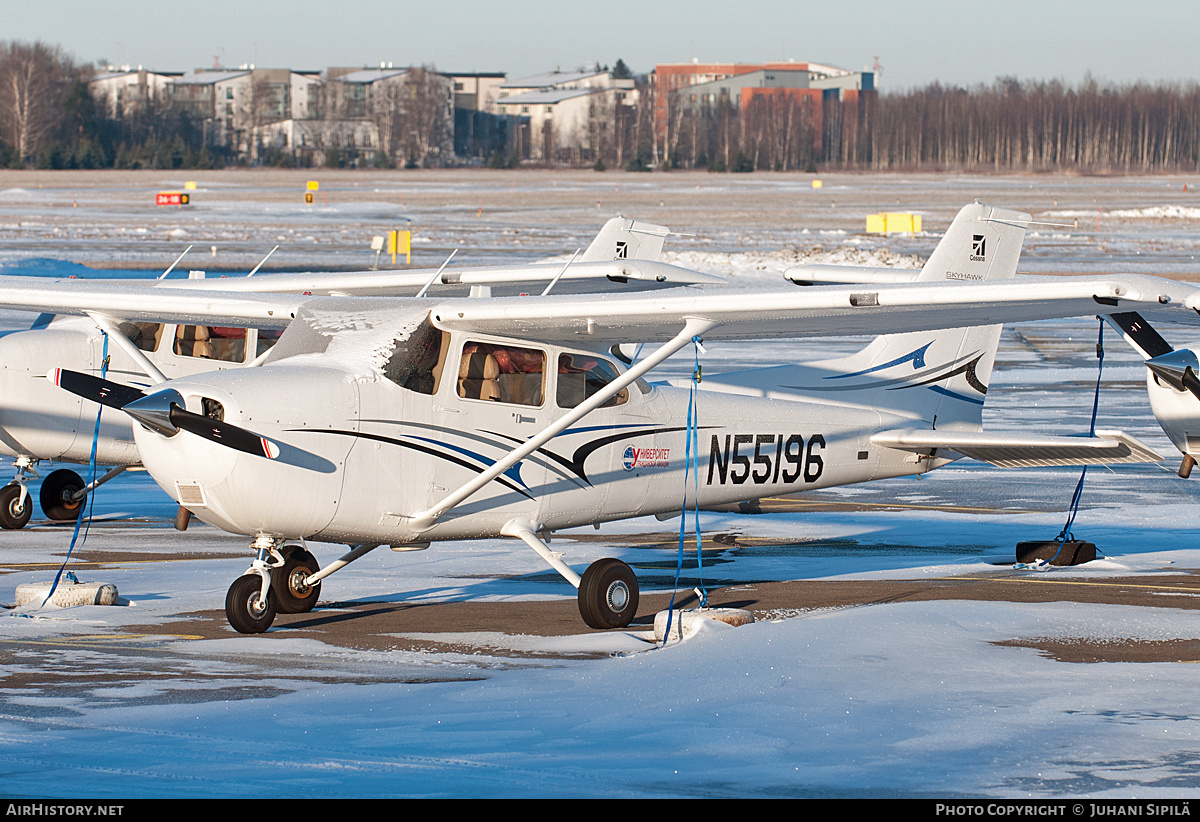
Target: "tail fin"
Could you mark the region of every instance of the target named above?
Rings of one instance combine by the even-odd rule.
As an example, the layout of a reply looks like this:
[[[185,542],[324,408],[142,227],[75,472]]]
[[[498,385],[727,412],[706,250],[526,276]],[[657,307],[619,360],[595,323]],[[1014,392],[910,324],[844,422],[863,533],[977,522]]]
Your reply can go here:
[[[981,430],[982,410],[1002,325],[879,336],[857,353],[833,360],[723,375],[711,379],[727,391],[744,391],[842,405],[848,404],[875,409],[886,418],[896,417],[940,429]],[[915,281],[978,281],[1014,278],[1029,215],[974,203],[961,209]]]
[[[578,262],[586,262],[631,259],[660,261],[664,239],[671,232],[667,227],[631,220],[621,217],[615,217],[606,222],[592,242],[579,258]]]
[[[1003,325],[879,336],[863,350],[842,360],[821,365],[842,372],[820,380],[824,384],[858,385],[875,395],[873,404],[882,412],[922,421],[935,428],[975,430],[982,428],[982,409]],[[918,275],[916,282],[1001,280],[1015,277],[1029,215],[975,203],[962,208]]]

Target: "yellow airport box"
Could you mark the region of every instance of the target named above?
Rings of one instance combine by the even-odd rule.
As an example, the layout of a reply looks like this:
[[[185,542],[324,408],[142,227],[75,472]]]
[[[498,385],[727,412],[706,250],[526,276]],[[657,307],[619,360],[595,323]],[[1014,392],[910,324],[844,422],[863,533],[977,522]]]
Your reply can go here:
[[[390,230],[387,236],[387,252],[391,255],[393,264],[395,264],[397,255],[403,253],[406,257],[406,264],[411,264],[411,231],[407,230]]]
[[[914,233],[922,231],[922,219],[920,215],[908,213],[880,213],[866,216],[866,233]]]
[[[319,190],[319,181],[307,181],[307,190],[311,191],[315,191]]]

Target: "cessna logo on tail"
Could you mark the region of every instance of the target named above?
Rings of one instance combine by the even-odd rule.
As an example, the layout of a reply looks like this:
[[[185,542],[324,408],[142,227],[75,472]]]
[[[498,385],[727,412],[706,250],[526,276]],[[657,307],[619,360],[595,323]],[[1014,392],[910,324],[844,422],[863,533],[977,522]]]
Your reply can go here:
[[[616,244],[616,248],[615,259],[626,259],[628,256],[628,243],[625,241],[618,241]]]
[[[983,262],[986,261],[985,252],[986,241],[984,235],[974,233],[972,241],[972,252],[969,258],[973,261]]]

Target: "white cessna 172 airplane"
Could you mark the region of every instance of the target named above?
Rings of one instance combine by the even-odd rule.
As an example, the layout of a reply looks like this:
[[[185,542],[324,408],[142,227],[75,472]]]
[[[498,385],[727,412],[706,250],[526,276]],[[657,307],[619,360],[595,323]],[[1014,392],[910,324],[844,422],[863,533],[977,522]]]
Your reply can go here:
[[[224,327],[208,322],[133,322],[97,302],[85,317],[43,313],[29,330],[0,336],[0,454],[15,457],[16,478],[0,491],[0,528],[21,529],[33,515],[27,474],[37,475],[35,464],[40,461],[89,463],[96,406],[55,388],[44,378],[53,367],[99,372],[104,355],[104,331],[108,336],[108,376],[117,381],[144,386],[201,372],[239,367],[263,358],[279,337],[281,329],[262,324],[250,327]],[[659,262],[667,227],[616,217],[609,220],[586,249],[569,262],[418,270],[280,274],[234,278],[139,281],[31,280],[37,287],[62,291],[121,288],[310,295],[383,295],[392,296],[485,294],[554,288],[561,292],[638,290],[719,282],[718,278]],[[97,462],[114,468],[88,487],[77,472],[62,467],[44,478],[39,494],[42,511],[52,520],[75,520],[90,490],[140,462],[128,417],[107,416],[97,441]],[[19,282],[25,278],[0,277],[0,282]]]
[[[1011,283],[1029,216],[976,203],[962,210],[913,284],[695,293],[406,301],[148,292],[79,295],[0,283],[0,306],[67,313],[122,309],[125,320],[287,325],[260,367],[193,375],[160,383],[148,392],[64,369],[52,375],[59,386],[137,419],[134,435],[144,466],[167,493],[208,523],[253,538],[254,561],[227,592],[226,615],[238,632],[264,632],[279,612],[304,612],[315,605],[324,578],[379,545],[414,550],[436,541],[505,536],[523,540],[576,588],[581,616],[592,628],[624,627],[636,614],[639,587],[630,567],[615,559],[599,560],[580,576],[546,545],[541,535],[563,528],[818,488],[925,472],[965,455],[1009,466],[1156,460],[1157,454],[1119,431],[1088,438],[996,435],[982,432],[981,415],[1001,322],[1151,309],[1196,319],[1197,288],[1153,277],[1033,278]],[[671,354],[704,341],[770,339],[887,333],[848,358],[705,378],[695,396],[698,419],[689,421],[690,388],[647,384],[642,378]],[[346,543],[353,549],[322,568],[297,539]],[[625,364],[610,352],[616,343],[661,343],[644,359]],[[685,458],[695,471],[685,482]]]

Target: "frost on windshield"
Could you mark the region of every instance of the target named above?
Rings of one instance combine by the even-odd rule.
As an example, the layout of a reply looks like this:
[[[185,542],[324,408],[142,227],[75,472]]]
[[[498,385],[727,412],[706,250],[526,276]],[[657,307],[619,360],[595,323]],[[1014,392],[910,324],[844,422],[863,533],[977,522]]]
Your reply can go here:
[[[430,324],[427,310],[386,307],[347,310],[345,301],[337,300],[327,304],[318,299],[303,306],[273,349],[266,362],[273,363],[289,358],[311,357],[362,376],[383,377],[407,389],[427,394],[435,392],[445,353],[444,334]]]

